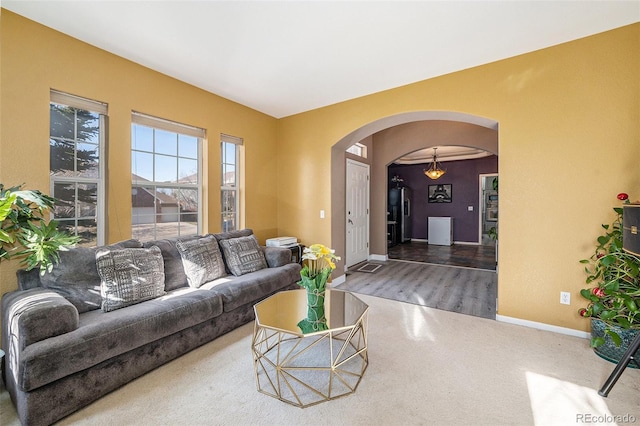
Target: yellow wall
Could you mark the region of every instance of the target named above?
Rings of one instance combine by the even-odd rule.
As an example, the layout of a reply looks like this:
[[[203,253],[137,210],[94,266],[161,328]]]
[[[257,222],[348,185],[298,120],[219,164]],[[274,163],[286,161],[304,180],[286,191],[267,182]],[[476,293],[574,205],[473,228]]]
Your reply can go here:
[[[321,208],[330,211],[330,191],[326,186],[331,163],[331,147],[353,131],[382,118],[410,111],[454,111],[496,120],[499,124],[500,217],[499,282],[499,315],[581,330],[588,330],[588,323],[575,313],[583,304],[578,293],[584,285],[584,275],[579,260],[589,256],[603,223],[614,219],[610,208],[617,205],[616,194],[625,191],[640,200],[640,23],[580,40],[349,101],[279,120],[278,131],[280,182],[278,217],[280,231],[300,237],[304,243],[330,242],[332,218],[320,219],[318,213]],[[570,291],[572,298],[569,306],[559,304],[560,291]],[[291,176],[300,176],[302,180],[287,179]]]
[[[244,137],[246,160],[245,225],[254,229],[261,240],[274,235],[296,235],[304,243],[320,242],[331,245],[331,147],[351,132],[384,117],[411,111],[455,111],[499,121],[499,172],[501,176],[499,314],[586,331],[588,324],[576,316],[584,277],[578,260],[589,255],[601,223],[611,220],[617,192],[627,192],[640,199],[640,59],[640,23],[543,50],[421,82],[278,120],[125,60],[3,10],[0,27],[2,47],[0,63],[0,182],[11,184],[26,182],[29,188],[49,188],[48,107],[50,88],[109,103],[109,242],[130,236],[130,110],[134,110],[205,128],[210,138],[204,166],[210,165],[206,186],[209,231],[219,230],[218,133]],[[0,265],[0,293],[15,289],[14,265]],[[559,305],[559,291],[572,292],[572,306]],[[319,219],[320,209],[326,212],[326,219]]]
[[[0,26],[2,45],[0,82],[1,130],[0,182],[10,186],[25,182],[27,188],[49,192],[49,94],[51,88],[72,94],[108,103],[109,127],[108,154],[108,241],[112,242],[131,237],[131,171],[130,166],[131,110],[137,111],[207,129],[208,141],[205,145],[204,170],[209,172],[205,184],[207,224],[203,232],[215,232],[220,230],[219,202],[220,162],[219,134],[223,133],[244,138],[246,191],[244,195],[245,225],[252,228],[260,240],[277,235],[276,170],[276,119],[171,78],[47,28],[3,9]],[[15,262],[3,262],[0,268],[0,289],[2,293],[16,288],[14,273],[16,267]]]

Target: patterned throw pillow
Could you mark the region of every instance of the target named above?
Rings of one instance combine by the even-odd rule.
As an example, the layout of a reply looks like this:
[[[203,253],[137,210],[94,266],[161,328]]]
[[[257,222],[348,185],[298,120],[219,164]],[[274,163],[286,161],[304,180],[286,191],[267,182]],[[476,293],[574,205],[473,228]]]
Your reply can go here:
[[[213,235],[202,238],[183,241],[177,240],[176,246],[181,256],[184,269],[190,287],[198,288],[203,284],[226,275],[222,256],[216,239]]]
[[[65,251],[59,252],[60,261],[52,270],[40,278],[42,286],[54,291],[66,298],[75,306],[79,313],[100,309],[102,300],[101,293],[101,279],[96,268],[96,250],[103,249],[142,248],[140,241],[131,239],[107,246],[97,247],[78,247]]]
[[[228,267],[233,275],[238,276],[266,268],[267,264],[262,249],[261,250],[255,235],[222,240],[218,241],[222,249]]]
[[[144,301],[153,299],[164,294],[164,265],[160,249],[156,246],[149,248],[129,248],[112,250],[100,249],[96,252],[96,265],[101,281],[102,311],[107,312]]]

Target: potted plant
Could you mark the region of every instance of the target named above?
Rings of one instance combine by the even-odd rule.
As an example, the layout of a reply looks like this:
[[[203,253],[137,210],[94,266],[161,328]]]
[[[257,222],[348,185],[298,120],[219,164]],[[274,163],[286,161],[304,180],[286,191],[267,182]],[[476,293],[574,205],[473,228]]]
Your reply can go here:
[[[592,332],[591,345],[599,356],[616,363],[640,330],[640,257],[623,250],[622,239],[622,228],[623,208],[615,207],[616,218],[612,224],[603,224],[604,234],[598,237],[595,251],[592,257],[579,261],[585,265],[586,283],[596,285],[581,290],[580,295],[588,301],[587,307],[579,310],[581,316],[591,319]],[[620,193],[618,199],[629,204],[628,194]]]
[[[58,252],[73,246],[79,241],[78,237],[67,234],[58,230],[56,221],[45,221],[45,214],[53,208],[55,199],[36,190],[21,190],[22,186],[5,189],[4,185],[0,183],[0,262],[13,258],[20,259],[22,265],[28,270],[39,267],[41,275],[50,270],[59,260]]]
[[[335,261],[341,258],[335,255],[335,250],[329,248],[321,244],[314,244],[309,247],[305,248],[303,254],[302,259],[306,262],[301,271],[301,279],[298,283],[301,287],[305,288],[307,292],[307,317],[302,320],[297,324],[304,334],[328,329],[324,311],[324,306],[326,286],[328,280],[333,270],[336,268]]]

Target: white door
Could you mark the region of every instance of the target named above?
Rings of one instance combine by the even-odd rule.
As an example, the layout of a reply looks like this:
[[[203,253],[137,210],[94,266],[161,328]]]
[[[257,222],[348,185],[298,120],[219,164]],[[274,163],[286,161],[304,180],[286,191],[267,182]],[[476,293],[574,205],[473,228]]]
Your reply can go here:
[[[363,261],[368,260],[369,252],[369,165],[347,159],[346,167],[346,244],[345,265],[348,267]]]

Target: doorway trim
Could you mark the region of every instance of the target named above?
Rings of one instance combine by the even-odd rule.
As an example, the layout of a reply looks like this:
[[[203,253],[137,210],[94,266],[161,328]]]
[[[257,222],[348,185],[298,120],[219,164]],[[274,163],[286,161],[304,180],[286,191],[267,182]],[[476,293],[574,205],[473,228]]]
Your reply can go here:
[[[479,211],[478,217],[479,225],[479,235],[478,240],[480,245],[482,245],[483,229],[483,218],[485,213],[484,210],[485,209],[482,183],[484,178],[493,177],[498,177],[499,174],[497,172],[495,173],[479,174],[479,207],[478,211]],[[499,204],[499,197],[498,202]]]

